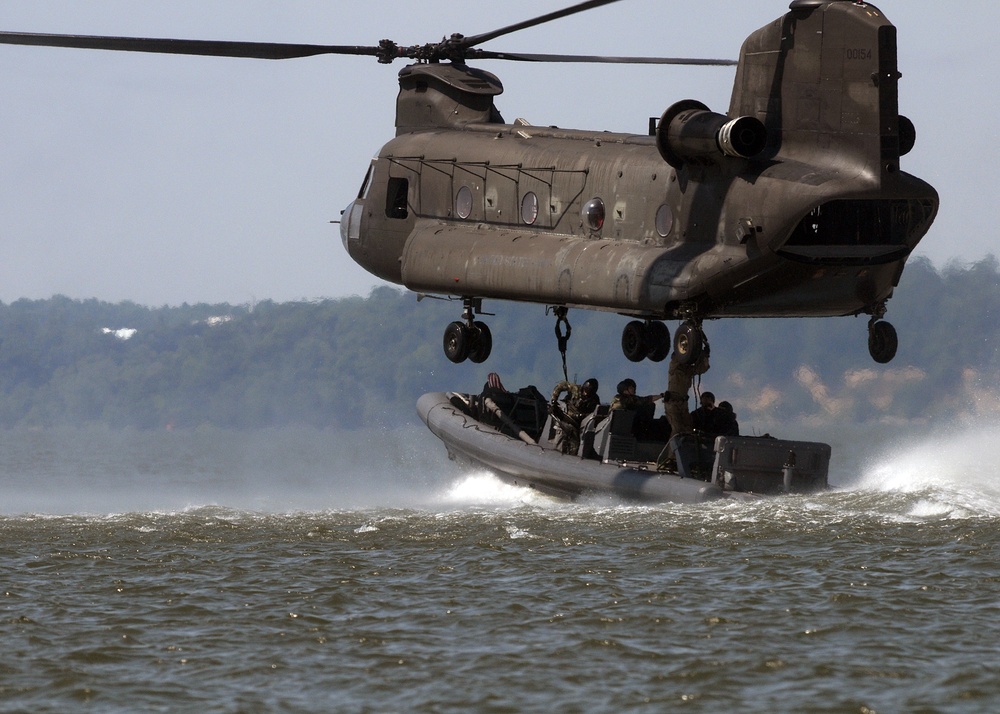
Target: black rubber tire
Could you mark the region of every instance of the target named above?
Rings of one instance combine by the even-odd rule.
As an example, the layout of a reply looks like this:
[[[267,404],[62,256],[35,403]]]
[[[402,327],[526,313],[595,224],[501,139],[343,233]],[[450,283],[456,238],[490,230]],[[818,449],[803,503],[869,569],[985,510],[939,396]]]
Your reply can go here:
[[[480,321],[476,321],[471,331],[472,343],[468,356],[469,360],[477,364],[485,362],[491,354],[493,341],[491,332],[488,325]]]
[[[652,321],[647,325],[646,334],[646,339],[648,346],[648,358],[654,362],[661,362],[669,356],[671,347],[671,343],[669,330],[664,323],[657,321]]]
[[[870,354],[876,363],[887,364],[895,357],[898,347],[898,338],[896,330],[891,323],[884,321],[877,321],[869,327],[868,345]]]
[[[701,356],[704,344],[704,336],[700,328],[691,322],[685,322],[680,325],[675,333],[673,343],[675,357],[679,364],[688,365],[694,364]]]
[[[447,358],[452,362],[457,364],[465,361],[468,357],[470,352],[472,340],[467,327],[462,322],[456,321],[449,324],[446,329],[444,334],[443,343],[444,352]]]
[[[633,320],[626,325],[622,333],[621,344],[622,350],[627,359],[633,362],[639,362],[646,358],[649,350],[646,343],[646,331],[644,323],[637,320]]]

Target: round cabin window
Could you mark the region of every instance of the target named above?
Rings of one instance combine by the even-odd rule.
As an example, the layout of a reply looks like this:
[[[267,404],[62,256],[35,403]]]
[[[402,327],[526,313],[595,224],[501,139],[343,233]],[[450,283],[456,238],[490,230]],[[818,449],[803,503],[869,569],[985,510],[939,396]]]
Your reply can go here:
[[[469,217],[472,211],[473,197],[471,189],[467,186],[462,186],[456,195],[455,206],[456,213],[460,218],[465,219]]]
[[[655,219],[655,225],[657,233],[662,237],[667,237],[672,229],[673,219],[672,210],[668,204],[662,204],[657,211]]]
[[[524,223],[531,226],[536,221],[538,214],[538,201],[536,195],[532,192],[528,192],[524,194],[521,203],[521,218]]]
[[[582,211],[583,222],[586,227],[595,232],[600,231],[605,220],[605,209],[604,202],[599,198],[593,198],[584,207]]]

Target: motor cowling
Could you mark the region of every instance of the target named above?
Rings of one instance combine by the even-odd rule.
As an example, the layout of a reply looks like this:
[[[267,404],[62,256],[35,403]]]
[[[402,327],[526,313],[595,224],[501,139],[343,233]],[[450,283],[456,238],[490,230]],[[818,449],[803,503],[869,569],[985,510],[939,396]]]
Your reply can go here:
[[[753,158],[763,150],[767,140],[766,129],[761,121],[748,115],[731,120],[728,116],[712,112],[702,103],[695,100],[683,100],[674,104],[664,112],[657,127],[656,136],[657,147],[664,160],[675,169],[679,169],[687,163],[716,164],[726,156],[745,159]]]

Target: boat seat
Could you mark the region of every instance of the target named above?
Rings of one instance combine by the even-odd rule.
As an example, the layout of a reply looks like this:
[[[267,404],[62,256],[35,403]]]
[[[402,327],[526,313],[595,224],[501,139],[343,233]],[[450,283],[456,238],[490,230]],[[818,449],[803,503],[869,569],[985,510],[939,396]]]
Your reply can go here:
[[[592,413],[585,416],[581,422],[579,456],[585,459],[600,459],[600,450],[595,448],[597,435],[607,421],[610,405],[606,404],[599,404]]]
[[[595,448],[603,461],[622,461],[634,459],[637,441],[632,431],[635,415],[632,410],[611,410],[608,417],[597,429],[594,442]]]
[[[619,409],[610,414],[611,418],[609,428],[611,434],[620,436],[627,435],[633,435],[633,429],[636,412],[624,409]]]

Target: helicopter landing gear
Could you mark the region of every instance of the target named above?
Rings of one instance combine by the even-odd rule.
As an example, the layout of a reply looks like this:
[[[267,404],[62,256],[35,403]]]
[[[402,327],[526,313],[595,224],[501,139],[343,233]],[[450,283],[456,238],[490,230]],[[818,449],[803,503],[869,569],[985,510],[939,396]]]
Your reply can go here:
[[[870,310],[871,317],[868,324],[868,345],[870,354],[876,363],[883,364],[890,362],[896,354],[898,346],[898,339],[896,331],[892,324],[883,320],[887,311],[885,301],[881,301]]]
[[[477,313],[481,314],[481,300],[474,298],[463,298],[464,307],[462,321],[455,321],[449,324],[444,332],[443,345],[444,353],[450,361],[457,364],[463,362],[468,359],[477,364],[485,361],[490,355],[492,348],[492,335],[488,326],[480,321],[476,321],[474,317]]]
[[[699,321],[687,320],[678,327],[675,333],[673,344],[675,358],[680,365],[691,365],[698,361],[701,356],[708,348],[708,343]]]
[[[623,330],[621,341],[622,350],[627,359],[633,362],[639,362],[646,358],[656,362],[661,362],[669,355],[670,345],[670,336],[668,328],[662,322],[650,320],[645,321],[633,320],[627,324]]]

